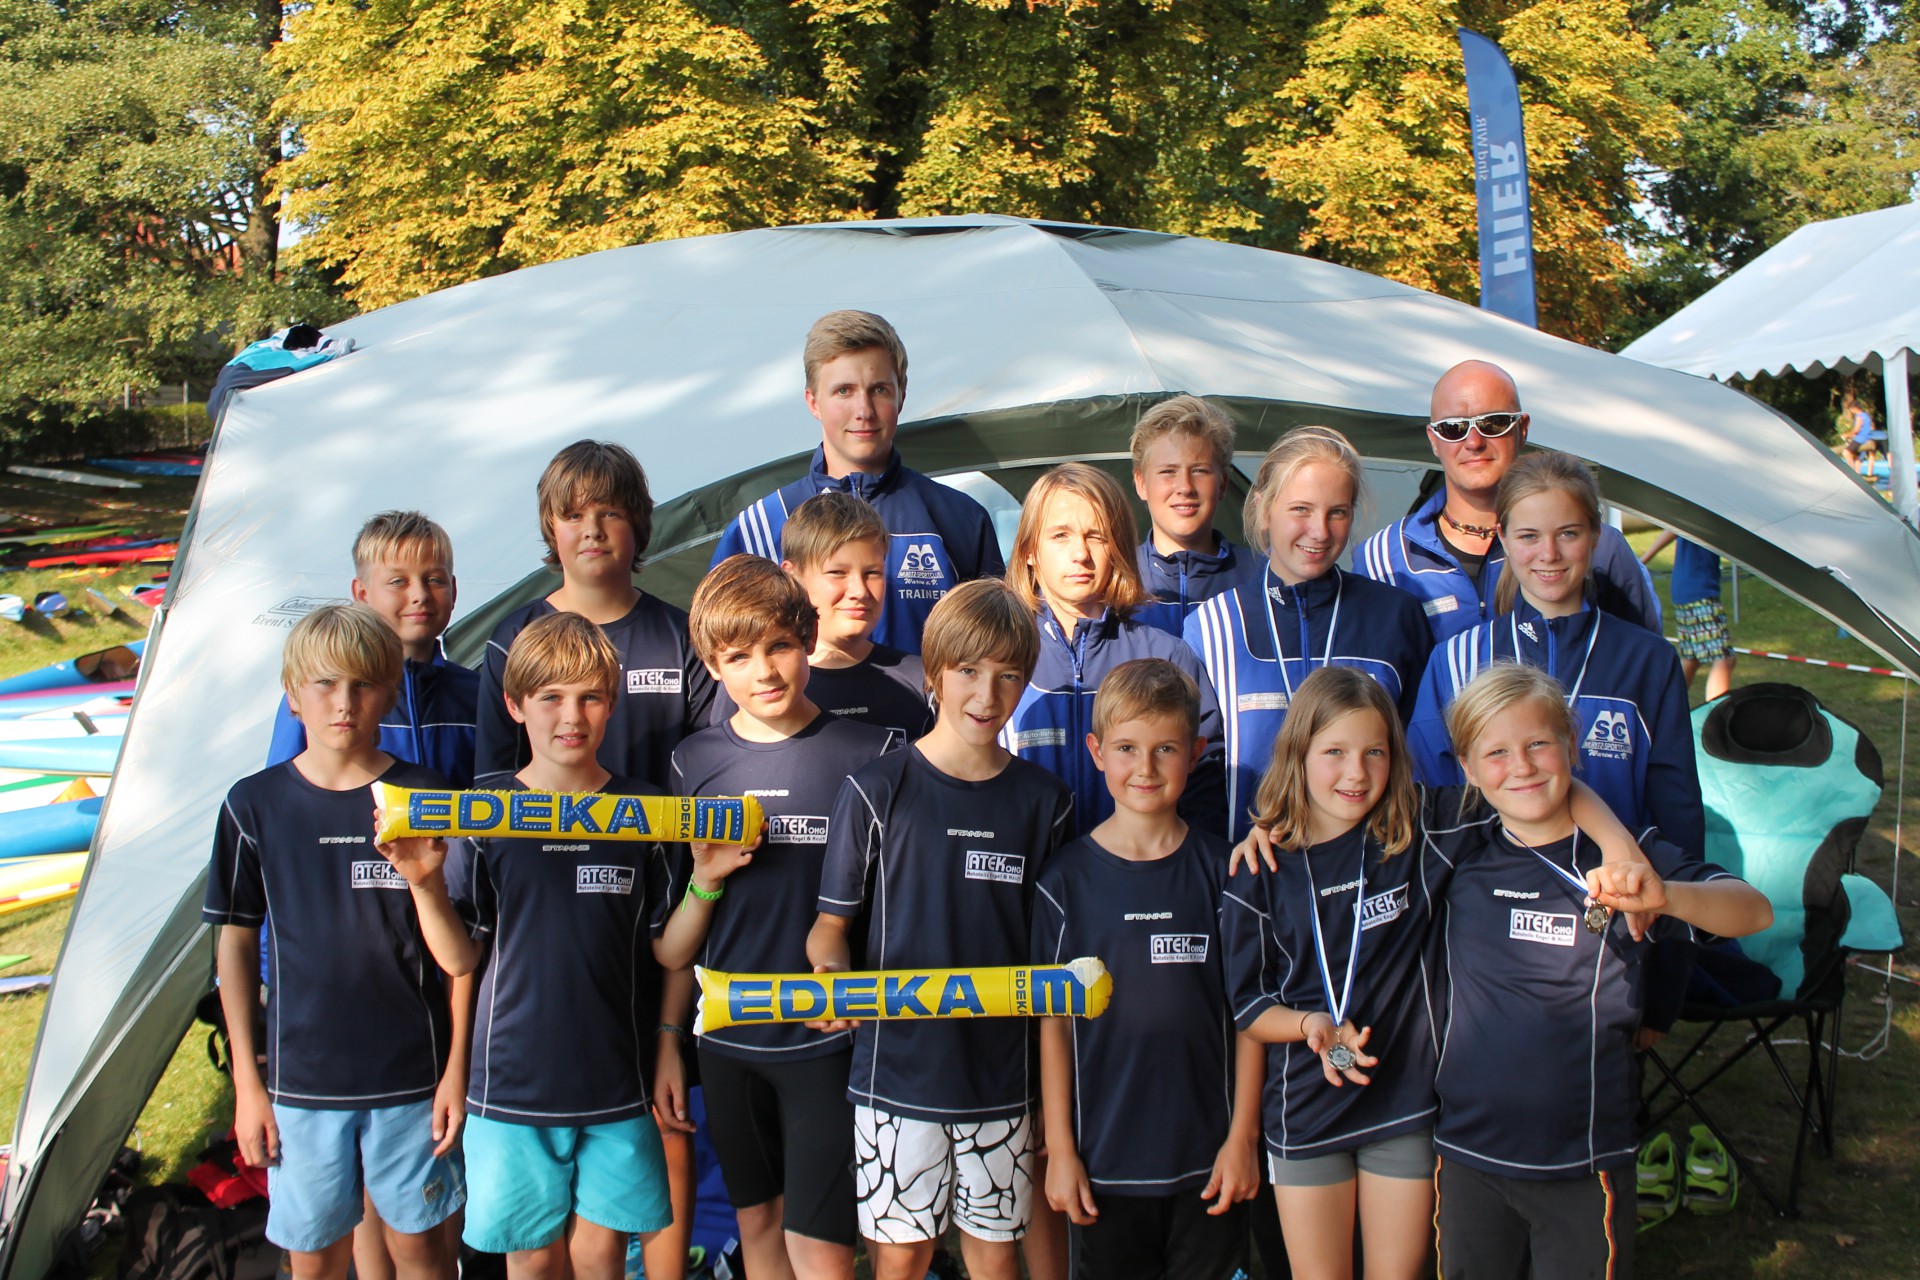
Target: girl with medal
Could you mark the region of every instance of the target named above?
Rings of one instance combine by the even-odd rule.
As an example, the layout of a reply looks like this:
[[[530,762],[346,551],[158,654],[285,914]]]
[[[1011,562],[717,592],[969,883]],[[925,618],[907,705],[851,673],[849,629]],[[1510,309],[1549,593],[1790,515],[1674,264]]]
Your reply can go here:
[[[1232,1012],[1244,1037],[1269,1044],[1262,1114],[1268,1165],[1293,1273],[1300,1280],[1351,1280],[1356,1220],[1362,1235],[1367,1276],[1409,1280],[1425,1273],[1433,1200],[1434,1078],[1439,1042],[1434,1009],[1441,993],[1431,925],[1462,848],[1475,848],[1492,815],[1461,820],[1461,791],[1423,792],[1413,782],[1395,705],[1381,684],[1348,667],[1317,670],[1300,685],[1257,795],[1254,833],[1238,850],[1222,900],[1221,937]],[[1588,791],[1576,795],[1582,817],[1605,839],[1609,859],[1639,859],[1630,835]]]
[[[1464,780],[1444,722],[1449,705],[1476,673],[1497,662],[1517,662],[1538,668],[1561,683],[1572,712],[1580,778],[1635,832],[1657,825],[1665,838],[1698,855],[1704,849],[1704,819],[1683,670],[1671,645],[1660,635],[1597,610],[1592,603],[1591,568],[1601,526],[1601,499],[1593,475],[1581,461],[1563,453],[1544,451],[1524,457],[1510,468],[1497,490],[1496,515],[1507,562],[1494,601],[1499,615],[1439,645],[1427,665],[1407,733],[1417,778],[1430,786],[1457,785]]]
[[[1229,835],[1237,842],[1248,834],[1256,788],[1293,699],[1310,673],[1327,666],[1354,667],[1381,683],[1401,720],[1410,712],[1417,681],[1433,642],[1421,606],[1409,593],[1339,569],[1363,491],[1361,460],[1343,435],[1329,428],[1308,425],[1285,434],[1265,455],[1243,512],[1246,540],[1266,561],[1262,571],[1201,605],[1186,620],[1183,636],[1200,654],[1220,702],[1224,740]]]
[[[1767,928],[1773,917],[1765,896],[1689,851],[1655,836],[1642,837],[1645,861],[1603,864],[1590,827],[1572,806],[1576,722],[1560,683],[1536,668],[1507,662],[1490,666],[1465,687],[1448,711],[1454,749],[1471,787],[1466,816],[1488,815],[1461,829],[1437,937],[1447,979],[1436,1087],[1440,1109],[1435,1129],[1438,1247],[1442,1277],[1515,1276],[1543,1276],[1628,1277],[1634,1236],[1637,1075],[1632,1066],[1632,1036],[1640,1020],[1647,944],[1614,913],[1630,912],[1659,932],[1686,932],[1685,925],[1731,938]]]

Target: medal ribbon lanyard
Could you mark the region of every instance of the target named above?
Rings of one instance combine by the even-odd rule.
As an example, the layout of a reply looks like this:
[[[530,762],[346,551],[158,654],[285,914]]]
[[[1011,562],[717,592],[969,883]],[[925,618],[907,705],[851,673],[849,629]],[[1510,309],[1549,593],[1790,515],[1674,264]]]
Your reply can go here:
[[[1363,836],[1361,843],[1349,961],[1341,993],[1337,1001],[1334,996],[1323,930],[1318,909],[1320,898],[1307,855],[1303,854],[1311,896],[1310,914],[1322,987],[1327,1003],[1329,1016],[1333,1019],[1336,1030],[1346,1024],[1360,945],[1366,889],[1365,876],[1366,844]]]
[[[1278,637],[1277,620],[1274,615],[1273,592],[1270,586],[1263,594],[1270,633],[1289,708],[1295,691],[1287,667],[1287,659]],[[1299,653],[1307,674],[1311,674],[1315,665],[1310,653],[1310,631],[1304,593],[1300,588],[1288,588],[1284,582],[1279,582],[1282,590],[1294,590],[1297,599],[1300,639]],[[1335,579],[1336,590],[1325,644],[1318,666],[1325,667],[1329,664],[1338,624],[1344,582],[1340,570],[1336,565],[1331,571]],[[1269,564],[1266,573],[1276,581],[1280,581]]]
[[[1579,674],[1570,687],[1565,699],[1570,707],[1576,701],[1588,670],[1601,625],[1601,615],[1596,608],[1589,641],[1582,659]],[[1555,643],[1551,626],[1551,620],[1542,615],[1541,624],[1546,634],[1546,645],[1548,653],[1547,674],[1558,679]],[[1516,661],[1524,661],[1517,612],[1509,614],[1510,632]],[[1492,658],[1491,636],[1489,636],[1489,657]]]
[[[1590,895],[1588,885],[1584,878],[1565,868],[1548,858],[1533,847],[1522,842],[1524,846],[1544,865],[1575,889],[1580,896],[1578,900],[1584,907]],[[1573,835],[1569,858],[1577,869],[1577,856],[1580,833],[1577,828]]]

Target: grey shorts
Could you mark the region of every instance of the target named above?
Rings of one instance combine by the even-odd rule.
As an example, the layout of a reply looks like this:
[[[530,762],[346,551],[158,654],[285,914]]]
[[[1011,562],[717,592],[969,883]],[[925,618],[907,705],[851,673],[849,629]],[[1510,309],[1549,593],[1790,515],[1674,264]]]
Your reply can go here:
[[[1380,1177],[1404,1180],[1426,1180],[1434,1177],[1435,1163],[1431,1128],[1425,1128],[1350,1150],[1311,1157],[1288,1159],[1268,1154],[1268,1180],[1275,1187],[1315,1187],[1332,1186],[1355,1180],[1358,1172]]]

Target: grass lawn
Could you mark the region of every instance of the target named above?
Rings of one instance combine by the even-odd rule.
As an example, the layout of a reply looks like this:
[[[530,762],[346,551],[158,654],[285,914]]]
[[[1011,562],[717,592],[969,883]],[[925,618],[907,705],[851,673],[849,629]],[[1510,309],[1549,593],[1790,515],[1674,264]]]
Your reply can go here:
[[[1920,1077],[1920,987],[1855,970],[1841,1045],[1852,1054],[1876,1044],[1871,1057],[1842,1061],[1835,1155],[1810,1157],[1800,1220],[1778,1220],[1751,1191],[1724,1217],[1682,1215],[1637,1239],[1641,1274],[1717,1278],[1822,1275],[1823,1279],[1910,1277],[1920,1261],[1920,1119],[1913,1104],[1913,1085]],[[1736,684],[1782,681],[1803,685],[1864,730],[1882,750],[1888,773],[1887,793],[1860,849],[1859,870],[1891,889],[1895,881],[1894,835],[1905,682],[1745,657],[1736,671]],[[180,1176],[210,1135],[227,1124],[232,1099],[226,1079],[209,1064],[202,1028],[188,1033],[140,1120],[133,1140],[148,1156],[148,1174],[155,1182]],[[1881,660],[1823,620],[1750,575],[1741,575],[1736,645],[1878,665]],[[1792,1129],[1764,1061],[1747,1064],[1722,1086],[1718,1114],[1781,1176],[1791,1155]],[[141,634],[145,611],[137,622],[95,619],[0,631],[0,676]],[[10,1134],[44,996],[0,998],[0,1131]],[[65,903],[0,919],[0,953],[28,953],[32,958],[12,973],[46,972],[51,968],[69,913]],[[1901,860],[1897,900],[1906,928],[1920,931],[1920,869]],[[1919,772],[1899,816],[1911,831],[1920,832]],[[1920,709],[1917,703],[1906,726],[1908,753],[1920,771]],[[27,594],[40,588],[37,576],[10,576],[1,589]],[[41,508],[49,518],[92,518],[96,504],[61,513]],[[1920,984],[1920,966],[1895,961],[1894,972]],[[184,511],[188,489],[180,481],[166,498]],[[0,507],[24,501],[14,489],[0,487]],[[124,569],[102,579],[129,583],[142,575]],[[1684,1138],[1684,1117],[1669,1123]]]

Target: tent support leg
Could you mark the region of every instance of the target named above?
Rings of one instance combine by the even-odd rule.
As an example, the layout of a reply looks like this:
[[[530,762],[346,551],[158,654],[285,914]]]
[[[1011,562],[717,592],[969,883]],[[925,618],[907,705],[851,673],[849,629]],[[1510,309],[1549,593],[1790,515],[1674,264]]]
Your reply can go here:
[[[1916,491],[1909,376],[1910,350],[1902,348],[1882,360],[1882,367],[1890,468],[1890,489],[1893,506],[1903,519],[1912,524],[1920,512],[1920,494]]]

